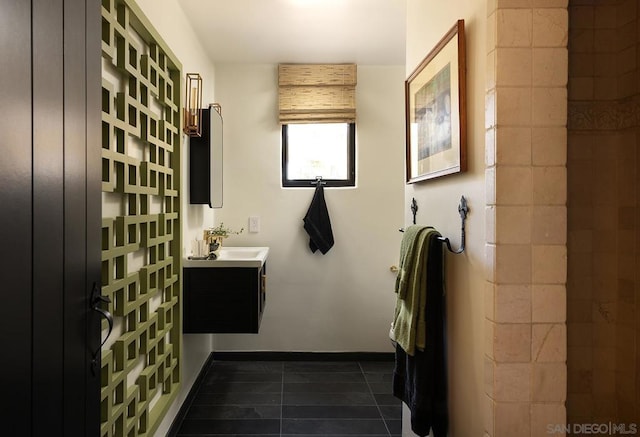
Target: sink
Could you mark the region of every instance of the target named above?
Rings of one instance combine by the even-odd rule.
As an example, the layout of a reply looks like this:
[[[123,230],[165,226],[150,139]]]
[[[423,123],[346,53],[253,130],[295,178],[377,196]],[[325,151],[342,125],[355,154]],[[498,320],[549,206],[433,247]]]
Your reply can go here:
[[[207,260],[183,259],[183,267],[200,267],[204,268],[229,267],[261,267],[265,262],[269,251],[269,247],[223,247],[218,251],[219,257],[215,260]]]
[[[262,251],[258,248],[253,248],[249,247],[245,248],[240,248],[233,247],[229,248],[223,248],[220,250],[218,260],[222,260],[229,259],[227,260],[238,259],[236,260],[245,259],[252,259],[260,256]]]

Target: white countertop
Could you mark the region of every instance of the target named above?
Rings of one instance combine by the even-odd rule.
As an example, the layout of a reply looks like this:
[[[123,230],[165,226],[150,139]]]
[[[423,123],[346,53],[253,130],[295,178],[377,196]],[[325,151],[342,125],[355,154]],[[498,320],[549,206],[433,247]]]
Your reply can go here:
[[[188,268],[210,268],[233,267],[262,267],[264,264],[268,255],[269,247],[228,247],[224,246],[218,251],[219,257],[215,260],[211,260],[183,259],[183,267]]]

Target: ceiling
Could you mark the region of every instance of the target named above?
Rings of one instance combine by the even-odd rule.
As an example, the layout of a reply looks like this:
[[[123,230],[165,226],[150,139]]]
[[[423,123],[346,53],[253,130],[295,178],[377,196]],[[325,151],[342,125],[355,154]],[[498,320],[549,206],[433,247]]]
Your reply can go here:
[[[213,61],[217,63],[355,63],[363,65],[405,65],[405,40],[406,0],[178,0],[199,39]]]

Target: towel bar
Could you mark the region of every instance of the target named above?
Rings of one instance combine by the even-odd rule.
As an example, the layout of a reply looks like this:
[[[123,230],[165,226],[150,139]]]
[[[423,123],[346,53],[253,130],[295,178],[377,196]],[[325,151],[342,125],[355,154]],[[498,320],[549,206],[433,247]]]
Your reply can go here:
[[[461,218],[461,243],[459,248],[455,251],[452,247],[449,239],[445,237],[438,237],[440,241],[446,244],[448,250],[455,254],[459,254],[464,252],[465,248],[466,233],[465,232],[465,224],[466,220],[469,210],[465,196],[461,196],[460,203],[458,207],[458,211]],[[414,215],[413,223],[415,224],[415,213],[417,210],[417,204],[414,197],[412,200],[411,208]],[[404,233],[404,227],[398,230]]]

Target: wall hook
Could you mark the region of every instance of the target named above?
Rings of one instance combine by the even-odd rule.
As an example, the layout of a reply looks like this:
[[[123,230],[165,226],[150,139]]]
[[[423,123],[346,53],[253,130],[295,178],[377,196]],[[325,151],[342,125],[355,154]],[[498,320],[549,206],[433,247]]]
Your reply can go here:
[[[418,207],[417,202],[415,198],[412,198],[411,206],[410,206],[413,216],[413,223],[415,226],[416,222],[416,216],[418,209]]]
[[[461,219],[461,244],[458,250],[454,250],[451,246],[450,239],[443,237],[438,238],[445,243],[449,251],[455,254],[459,254],[464,252],[465,248],[466,233],[465,232],[465,224],[469,209],[467,202],[464,196],[461,196],[460,205],[459,203],[458,209]]]
[[[326,181],[323,181],[323,177],[321,176],[316,176],[314,181],[311,181],[310,184],[313,185],[319,186],[322,185],[326,185]]]

